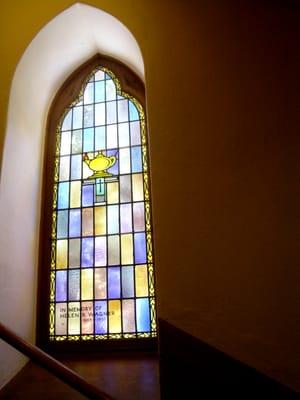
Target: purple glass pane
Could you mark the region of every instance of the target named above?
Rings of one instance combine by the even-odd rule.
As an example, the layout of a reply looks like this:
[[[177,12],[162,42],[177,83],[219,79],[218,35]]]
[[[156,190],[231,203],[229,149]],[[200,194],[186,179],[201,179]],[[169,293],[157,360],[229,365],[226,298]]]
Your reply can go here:
[[[67,271],[57,271],[56,274],[56,301],[66,301],[67,299]]]
[[[132,213],[131,204],[123,204],[120,206],[120,210],[121,228],[121,233],[132,232]]]
[[[96,237],[95,240],[95,265],[98,266],[106,266],[106,237]]]
[[[118,267],[111,267],[113,268],[108,268],[108,298],[112,299],[113,298],[120,298],[120,268]]]
[[[134,203],[133,206],[133,213],[134,227],[134,231],[143,231],[145,230],[145,226],[144,203],[142,202],[138,203]]]
[[[95,314],[94,312],[95,318],[95,334],[103,334],[107,333],[107,302],[105,301],[95,301]]]
[[[76,237],[80,236],[81,232],[81,213],[79,209],[75,209],[77,210],[70,210],[69,232],[69,237]]]
[[[115,163],[112,167],[107,170],[108,172],[113,174],[114,175],[118,175],[119,168],[118,151],[114,149],[115,150],[107,150],[106,153],[107,156],[116,156],[117,158],[116,162]]]
[[[82,267],[88,267],[93,266],[93,238],[83,238],[82,241],[82,246],[81,259]]]
[[[145,263],[146,261],[146,245],[145,234],[143,233],[135,233],[134,236],[134,243],[135,259],[135,263]]]
[[[85,206],[89,206],[93,205],[94,197],[94,185],[86,185],[82,187],[82,205]]]

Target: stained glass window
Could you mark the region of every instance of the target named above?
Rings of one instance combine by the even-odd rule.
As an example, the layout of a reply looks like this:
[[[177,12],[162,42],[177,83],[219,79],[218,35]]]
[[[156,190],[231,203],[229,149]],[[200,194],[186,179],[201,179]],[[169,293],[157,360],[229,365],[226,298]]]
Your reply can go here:
[[[132,96],[123,92],[118,79],[113,72],[104,67],[97,67],[87,78],[78,99],[66,109],[57,129],[53,199],[51,251],[50,296],[50,339],[55,341],[147,338],[156,336],[156,325],[151,217],[145,115],[142,105]]]

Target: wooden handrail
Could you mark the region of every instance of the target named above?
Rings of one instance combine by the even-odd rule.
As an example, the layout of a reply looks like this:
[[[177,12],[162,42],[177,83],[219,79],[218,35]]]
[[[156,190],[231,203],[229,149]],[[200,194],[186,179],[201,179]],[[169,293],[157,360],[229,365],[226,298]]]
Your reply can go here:
[[[114,400],[109,395],[103,392],[96,387],[90,384],[79,375],[43,351],[37,347],[27,342],[18,336],[12,331],[0,323],[0,338],[2,339],[28,357],[36,363],[47,370],[67,384],[92,400]]]

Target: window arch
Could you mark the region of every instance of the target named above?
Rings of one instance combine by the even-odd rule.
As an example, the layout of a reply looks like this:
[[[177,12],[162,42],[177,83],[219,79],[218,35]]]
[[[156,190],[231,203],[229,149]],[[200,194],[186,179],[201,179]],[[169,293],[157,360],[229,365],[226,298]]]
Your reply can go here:
[[[117,343],[134,343],[138,346],[153,345],[156,335],[156,323],[149,173],[145,111],[144,85],[138,77],[127,67],[114,59],[97,55],[71,75],[62,87],[54,100],[49,115],[47,132],[44,201],[44,219],[41,232],[43,244],[41,255],[40,304],[39,312],[38,339],[43,346],[55,347],[60,343]]]

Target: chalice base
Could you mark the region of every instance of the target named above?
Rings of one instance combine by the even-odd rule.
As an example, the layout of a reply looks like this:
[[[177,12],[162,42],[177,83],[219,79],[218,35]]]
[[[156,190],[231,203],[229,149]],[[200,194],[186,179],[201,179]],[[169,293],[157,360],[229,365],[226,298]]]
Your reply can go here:
[[[109,173],[105,171],[97,171],[91,176],[87,178],[90,179],[95,179],[100,178],[113,176],[113,174],[111,173]]]

